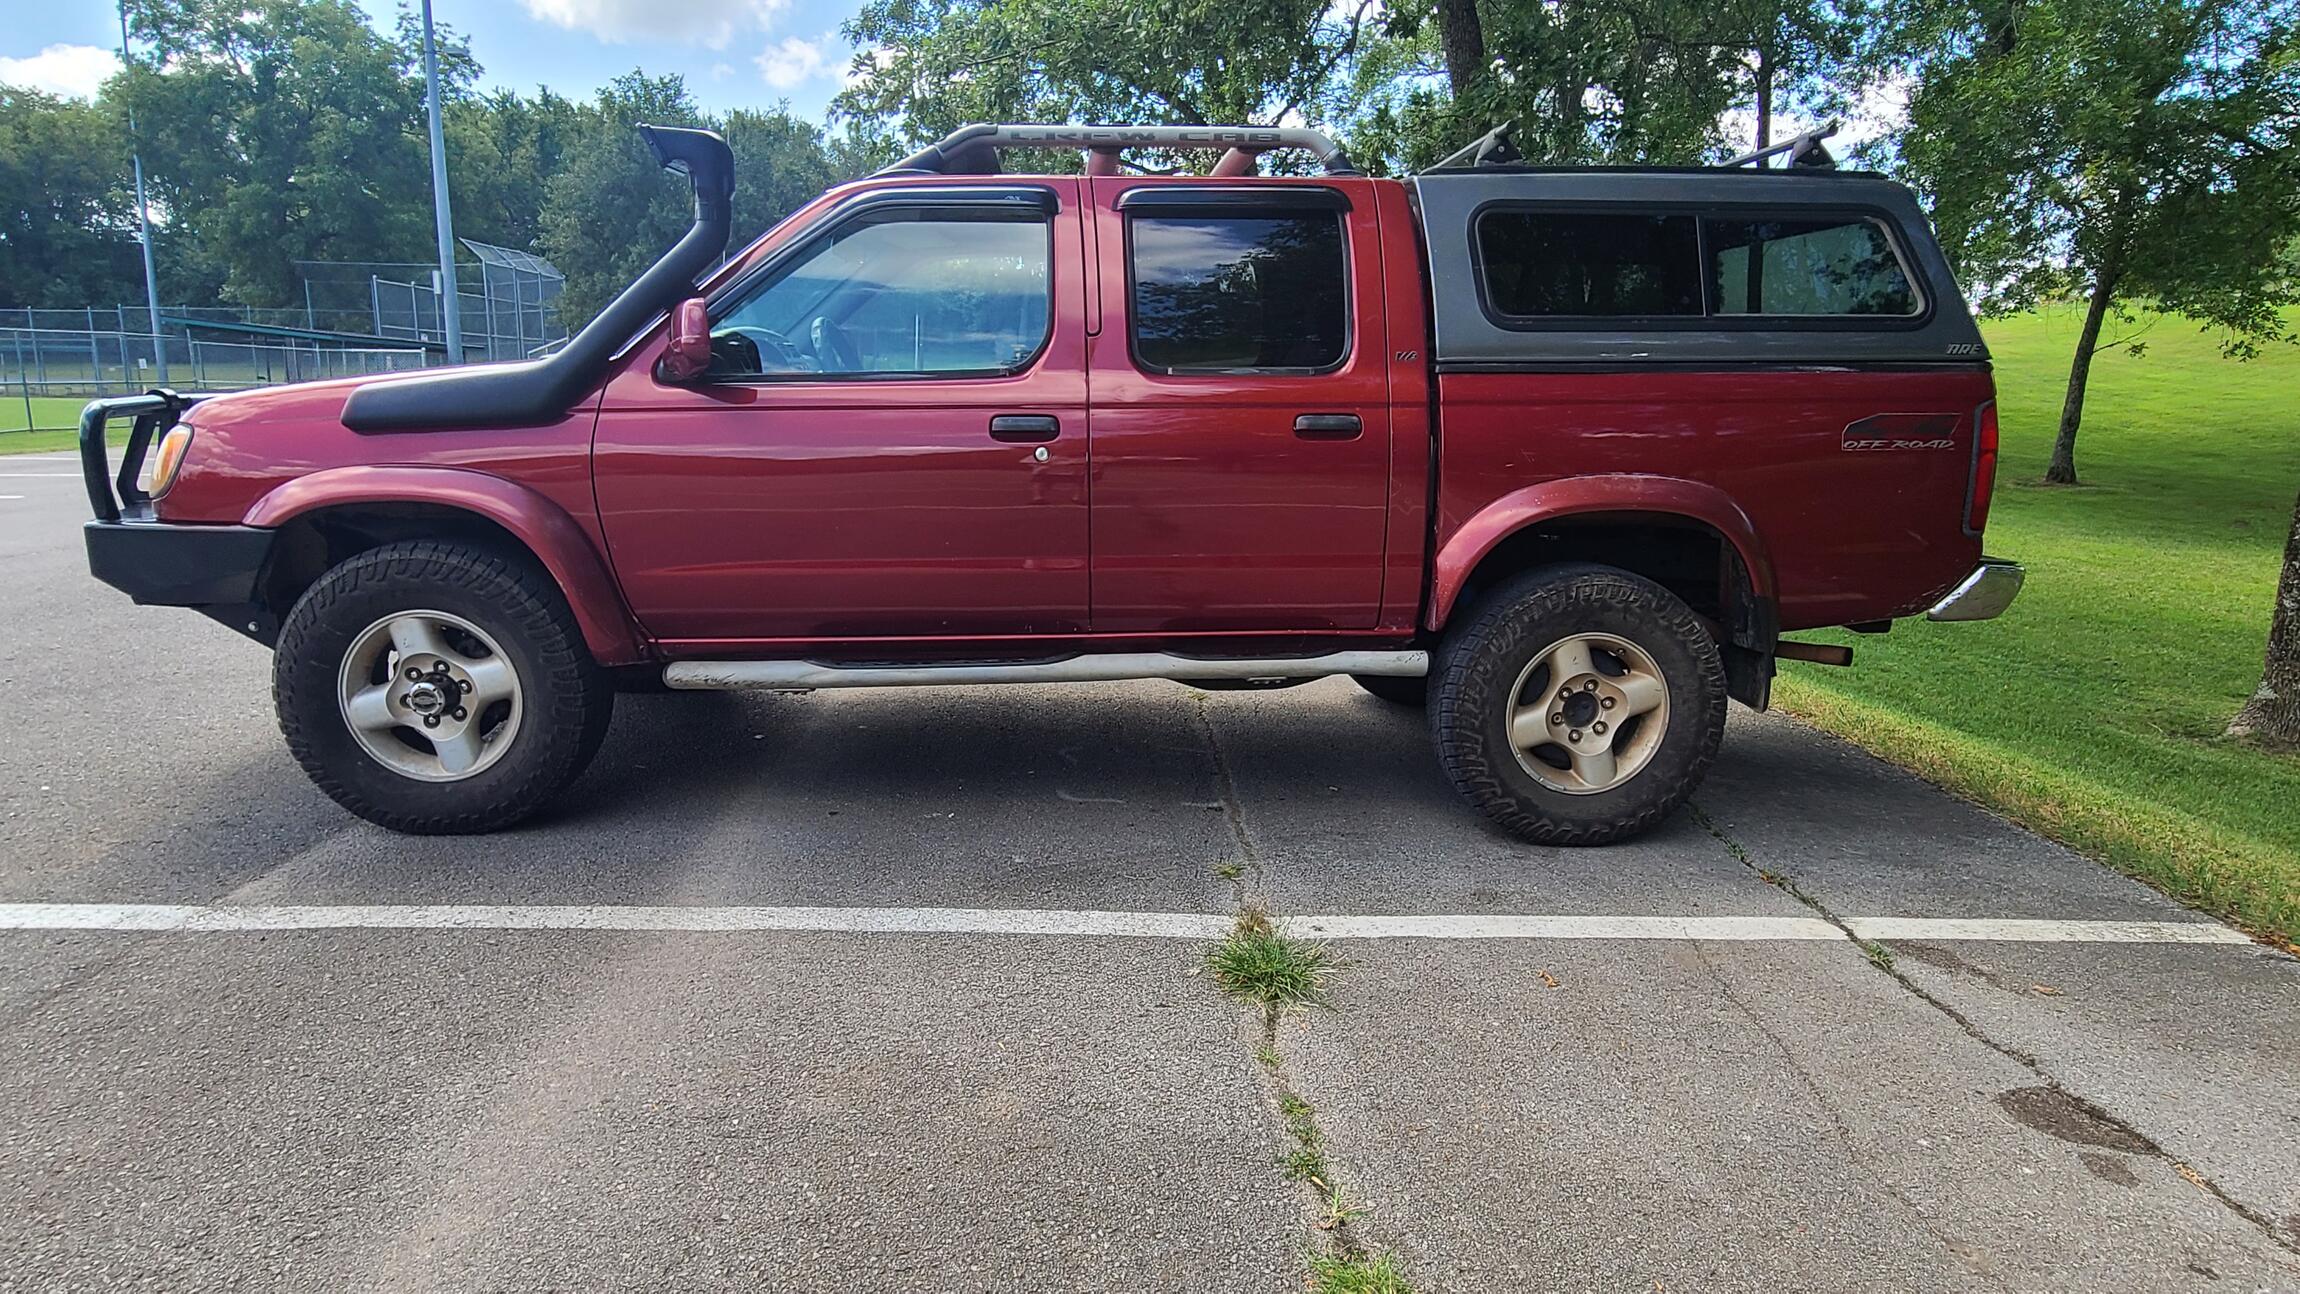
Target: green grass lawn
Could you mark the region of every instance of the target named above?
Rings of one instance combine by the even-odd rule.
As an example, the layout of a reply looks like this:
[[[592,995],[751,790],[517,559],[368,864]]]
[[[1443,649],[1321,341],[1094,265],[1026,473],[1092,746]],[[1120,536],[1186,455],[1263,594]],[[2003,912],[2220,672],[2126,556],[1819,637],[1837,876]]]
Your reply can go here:
[[[76,429],[81,411],[88,401],[88,397],[33,396],[28,399],[17,392],[0,389],[0,453],[16,451],[20,448],[18,441],[8,434],[31,431],[68,432]]]
[[[2071,310],[1996,321],[1985,329],[1997,362],[2004,454],[1987,547],[2028,565],[2028,587],[2004,619],[1965,626],[1902,621],[1889,636],[1807,635],[1856,645],[1852,670],[1788,664],[1777,696],[1785,707],[2190,902],[2289,943],[2300,943],[2300,758],[2221,740],[2226,723],[2258,681],[2274,583],[2300,477],[2300,347],[2277,346],[2252,363],[2227,362],[2192,324],[2167,317],[2147,330],[2145,356],[2105,351],[2095,364],[2077,450],[2080,488],[2041,487],[2079,320]]]

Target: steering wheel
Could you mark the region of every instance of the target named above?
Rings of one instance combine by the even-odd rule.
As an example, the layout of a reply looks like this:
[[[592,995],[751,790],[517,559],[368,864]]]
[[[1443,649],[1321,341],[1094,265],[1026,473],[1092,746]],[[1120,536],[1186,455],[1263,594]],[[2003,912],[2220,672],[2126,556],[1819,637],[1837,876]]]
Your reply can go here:
[[[824,316],[815,316],[810,323],[810,340],[817,361],[826,372],[854,373],[862,371],[863,367],[858,354],[851,341],[838,326]]]
[[[755,351],[757,372],[799,372],[807,369],[803,354],[786,336],[771,329],[746,325],[739,325],[720,330],[719,337],[736,337],[748,342]]]

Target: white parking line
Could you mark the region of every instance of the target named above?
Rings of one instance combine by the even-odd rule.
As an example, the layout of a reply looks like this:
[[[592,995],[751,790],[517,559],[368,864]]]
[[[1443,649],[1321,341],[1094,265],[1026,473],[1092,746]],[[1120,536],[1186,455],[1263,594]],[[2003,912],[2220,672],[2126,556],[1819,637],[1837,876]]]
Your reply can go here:
[[[2241,944],[2253,942],[2244,933],[2216,922],[2077,921],[2059,920],[1873,917],[1848,919],[1846,925],[1860,938],[1874,940],[1932,941],[1939,940],[2030,942],[2091,942]]]
[[[32,473],[0,472],[0,477],[15,479],[82,479],[81,474],[77,473],[58,473],[50,472]]]
[[[1048,935],[1203,939],[1220,937],[1232,927],[1232,917],[1212,914],[1071,910],[869,907],[441,905],[195,905],[72,903],[0,903],[0,930],[196,933],[358,929],[380,930],[718,932],[811,931],[865,933]],[[1310,915],[1284,919],[1288,932],[1318,939],[1827,941],[1846,939],[1843,929],[1817,917],[1568,915],[1398,915]],[[1874,917],[1847,920],[1858,938],[1882,940],[2246,944],[2248,937],[2218,923]]]
[[[1220,936],[1232,926],[1231,918],[1203,914],[1094,911],[912,908],[646,906],[537,906],[429,905],[227,906],[77,903],[0,905],[0,929],[154,932],[206,932],[359,929],[684,931],[688,932],[811,931],[886,933],[962,933],[1200,938]]]
[[[1807,917],[1721,916],[1706,917],[1490,914],[1486,915],[1340,915],[1291,918],[1285,922],[1289,932],[1327,939],[1426,938],[1461,940],[1514,939],[1571,939],[1777,941],[1843,940],[1843,931],[1823,919]]]

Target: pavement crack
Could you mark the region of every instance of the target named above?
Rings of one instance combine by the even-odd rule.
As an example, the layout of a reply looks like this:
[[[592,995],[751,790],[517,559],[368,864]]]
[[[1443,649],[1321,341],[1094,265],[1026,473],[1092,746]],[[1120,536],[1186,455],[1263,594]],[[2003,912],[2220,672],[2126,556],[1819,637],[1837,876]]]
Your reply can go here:
[[[1814,1107],[1828,1118],[1831,1132],[1842,1148],[1844,1157],[1867,1180],[1876,1184],[1916,1222],[1917,1226],[1978,1279],[1998,1290],[2007,1288],[1990,1273],[1973,1263],[1962,1246],[1940,1230],[1922,1208],[1892,1181],[1882,1165],[1862,1152],[1838,1106],[1827,1098],[1825,1089],[1800,1061],[1792,1047],[1753,1006],[1737,993],[1699,939],[1690,944],[1695,956],[1727,1002],[1740,1012],[1776,1051],[1785,1066],[1805,1090]]]
[[[1234,904],[1241,910],[1261,903],[1266,877],[1264,862],[1247,822],[1230,763],[1211,719],[1205,692],[1194,694],[1194,712],[1204,736],[1213,767],[1217,799],[1234,843],[1236,857],[1216,867],[1217,874],[1230,882]]]
[[[2194,1167],[2177,1158],[2126,1121],[2067,1088],[2035,1054],[1995,1038],[1965,1013],[1922,986],[1896,965],[1888,947],[1860,938],[1845,920],[1815,896],[1799,887],[1792,876],[1762,866],[1748,847],[1738,840],[1696,803],[1687,806],[1692,819],[1718,841],[1730,855],[1766,883],[1790,895],[1840,931],[1867,955],[1869,963],[1977,1042],[2038,1076],[2042,1085],[2090,1117],[2129,1136],[2141,1152],[2166,1162],[2185,1180],[2257,1230],[2276,1248],[2300,1256],[2300,1241],[2288,1238],[2276,1220],[2238,1199]]]
[[[1358,1224],[1363,1211],[1344,1186],[1314,1109],[1292,1078],[1278,1045],[1281,1026],[1289,1010],[1332,1007],[1326,984],[1343,966],[1326,944],[1287,936],[1260,901],[1242,902],[1231,935],[1205,952],[1202,968],[1224,994],[1255,1012],[1252,1054],[1265,1096],[1280,1120],[1287,1141],[1276,1162],[1285,1179],[1306,1192],[1317,1236],[1306,1254],[1309,1290],[1406,1290],[1395,1256],[1368,1245],[1360,1238]]]

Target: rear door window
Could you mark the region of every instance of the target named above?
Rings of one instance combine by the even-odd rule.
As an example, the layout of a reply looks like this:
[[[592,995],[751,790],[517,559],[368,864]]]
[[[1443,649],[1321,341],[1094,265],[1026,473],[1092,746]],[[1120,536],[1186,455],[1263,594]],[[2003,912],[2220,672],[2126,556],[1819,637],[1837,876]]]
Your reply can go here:
[[[1316,373],[1339,367],[1349,349],[1346,251],[1340,213],[1244,212],[1237,214],[1135,214],[1128,217],[1132,344],[1138,364],[1158,373]]]
[[[1809,220],[1708,218],[1704,220],[1711,291],[1717,315],[1832,316],[1910,316],[1919,313],[1919,302],[1907,273],[1885,231],[1872,219],[1826,218]]]
[[[1477,250],[1489,307],[1499,315],[1526,319],[1612,317],[1697,317],[1703,314],[1698,233],[1693,215],[1555,212],[1502,209],[1485,213],[1477,223]]]

